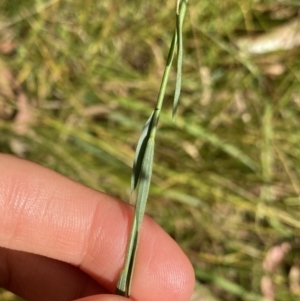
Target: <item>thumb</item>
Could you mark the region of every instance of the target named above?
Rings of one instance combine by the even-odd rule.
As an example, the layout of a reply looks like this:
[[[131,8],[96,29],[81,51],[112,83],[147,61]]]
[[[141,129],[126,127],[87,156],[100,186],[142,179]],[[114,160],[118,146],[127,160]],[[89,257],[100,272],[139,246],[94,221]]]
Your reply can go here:
[[[103,294],[104,295],[99,295],[91,296],[75,300],[73,301],[130,301],[132,300],[124,297],[123,297],[115,295]]]

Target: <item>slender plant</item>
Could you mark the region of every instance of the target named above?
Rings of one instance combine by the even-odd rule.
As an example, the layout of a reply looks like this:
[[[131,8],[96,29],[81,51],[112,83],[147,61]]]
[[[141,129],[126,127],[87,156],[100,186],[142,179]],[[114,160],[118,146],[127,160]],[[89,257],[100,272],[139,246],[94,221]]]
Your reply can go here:
[[[146,206],[151,180],[156,131],[159,118],[165,94],[166,87],[168,80],[175,51],[177,51],[177,73],[175,91],[173,106],[173,120],[175,120],[181,89],[182,63],[183,52],[182,31],[182,26],[188,2],[188,0],[177,0],[176,13],[176,27],[170,47],[168,56],[160,88],[156,105],[154,110],[145,124],[138,142],[135,155],[131,180],[131,193],[137,188],[137,196],[134,215],[127,250],[124,266],[122,270],[117,284],[116,293],[123,296],[129,297],[134,267],[135,260],[138,244],[140,230]]]

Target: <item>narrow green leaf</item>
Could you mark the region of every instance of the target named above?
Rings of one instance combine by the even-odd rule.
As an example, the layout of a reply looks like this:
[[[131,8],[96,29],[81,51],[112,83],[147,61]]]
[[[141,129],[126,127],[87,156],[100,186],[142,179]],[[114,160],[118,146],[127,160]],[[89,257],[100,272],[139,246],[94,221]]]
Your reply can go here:
[[[176,24],[177,44],[177,71],[176,82],[174,99],[173,104],[173,122],[175,119],[181,90],[181,85],[182,79],[181,81],[182,73],[182,63],[183,49],[182,36],[182,32],[181,25],[182,23],[180,19],[180,15],[176,15]]]
[[[130,264],[128,275],[129,279],[128,280],[128,293],[130,296],[130,291],[133,273],[134,271],[134,265],[136,256],[136,252],[138,243],[138,238],[145,211],[150,185],[151,183],[152,169],[154,153],[154,148],[155,144],[154,141],[154,137],[150,136],[147,145],[142,165],[139,183],[137,195],[135,215],[134,217],[136,221],[136,228],[134,244],[132,251],[131,259]]]
[[[139,180],[142,164],[146,149],[147,144],[150,136],[151,127],[153,122],[154,112],[152,112],[152,113],[147,121],[144,126],[140,137],[137,146],[136,150],[135,155],[132,173],[131,180],[131,191],[132,193],[135,189]]]
[[[124,268],[122,270],[119,277],[116,289],[116,294],[122,296],[129,297],[129,284],[131,283],[132,273],[134,263],[134,259],[133,256],[135,256],[137,244],[138,235],[136,234],[138,233],[136,225],[137,225],[136,221],[137,221],[135,217],[133,219],[129,241],[127,248],[127,250]]]
[[[177,0],[177,9],[176,13],[177,17],[177,25],[171,44],[169,52],[155,109],[147,121],[142,131],[139,141],[138,141],[131,180],[131,192],[138,186],[138,190],[134,216],[127,250],[124,268],[121,272],[116,291],[117,294],[128,297],[130,296],[130,292],[135,260],[138,244],[139,233],[144,215],[150,186],[151,180],[154,150],[156,127],[158,122],[165,93],[167,83],[176,46],[177,45],[178,58],[177,65],[178,71],[175,96],[173,116],[175,116],[179,99],[181,83],[182,49],[182,35],[181,30],[188,0]],[[178,38],[181,40],[177,43]]]
[[[128,273],[128,269],[122,269],[121,273],[120,274],[116,288],[116,292],[115,290],[116,295],[127,297],[128,297],[127,284]]]
[[[136,258],[137,251],[139,239],[139,229],[136,229],[135,236],[134,235],[133,245],[132,249],[131,254],[128,271],[127,280],[127,288],[126,286],[128,297],[130,297],[131,293],[131,286],[133,277],[134,269],[135,262]]]
[[[130,290],[134,268],[136,253],[138,242],[138,238],[139,232],[142,222],[145,211],[148,196],[151,180],[152,170],[154,151],[154,135],[151,136],[149,132],[149,137],[145,147],[144,155],[142,159],[137,197],[133,222],[130,235],[125,262],[125,265],[121,273],[117,286],[116,293],[120,295],[128,297],[130,294]],[[155,134],[155,129],[151,132]],[[152,118],[152,114],[150,118]]]
[[[136,206],[137,226],[138,230],[140,228],[144,214],[147,200],[148,196],[149,189],[151,181],[152,169],[153,162],[154,148],[155,143],[154,142],[154,137],[150,137],[149,141],[148,142],[145,154],[142,165],[141,173],[140,177],[140,181],[138,189]]]

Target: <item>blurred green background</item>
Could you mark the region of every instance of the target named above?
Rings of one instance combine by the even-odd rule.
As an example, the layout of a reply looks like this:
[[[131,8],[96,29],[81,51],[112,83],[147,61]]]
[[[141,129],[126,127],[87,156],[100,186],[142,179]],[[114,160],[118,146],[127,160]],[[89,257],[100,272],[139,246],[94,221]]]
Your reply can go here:
[[[147,211],[181,246],[193,263],[198,284],[192,300],[205,301],[272,300],[272,293],[278,301],[300,300],[300,265],[299,254],[300,212],[299,207],[300,143],[300,0],[190,0],[184,26],[184,63],[181,101],[176,122],[172,122],[172,103],[176,76],[174,68],[171,74],[157,136],[153,177]],[[130,200],[130,177],[135,148],[142,127],[154,107],[175,23],[175,0],[157,1],[35,0],[0,0],[0,151],[14,154],[36,162],[94,188],[116,196],[126,201]],[[13,295],[3,291],[0,300],[17,300]]]

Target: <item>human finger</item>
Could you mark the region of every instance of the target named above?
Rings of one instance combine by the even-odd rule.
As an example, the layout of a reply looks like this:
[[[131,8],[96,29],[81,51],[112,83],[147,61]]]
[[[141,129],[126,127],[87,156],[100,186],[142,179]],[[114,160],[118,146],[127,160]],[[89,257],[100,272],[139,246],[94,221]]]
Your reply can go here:
[[[74,301],[130,301],[132,300],[124,297],[123,297],[115,295],[109,295],[105,294],[107,295],[102,295],[92,296],[76,300]]]
[[[29,301],[68,301],[102,293],[108,293],[98,283],[78,268],[67,263],[50,258],[30,253],[3,248],[0,248],[0,286],[11,291]]]
[[[117,279],[123,264],[133,211],[131,206],[114,198],[79,184],[41,166],[7,155],[0,155],[0,214],[4,217],[0,221],[0,245],[4,247],[33,253],[63,261],[78,267],[89,275],[110,292],[114,292]],[[177,301],[185,301],[189,299],[194,283],[194,276],[192,268],[187,258],[174,241],[149,217],[145,217],[138,250],[132,289],[132,300],[150,301],[154,300]]]

